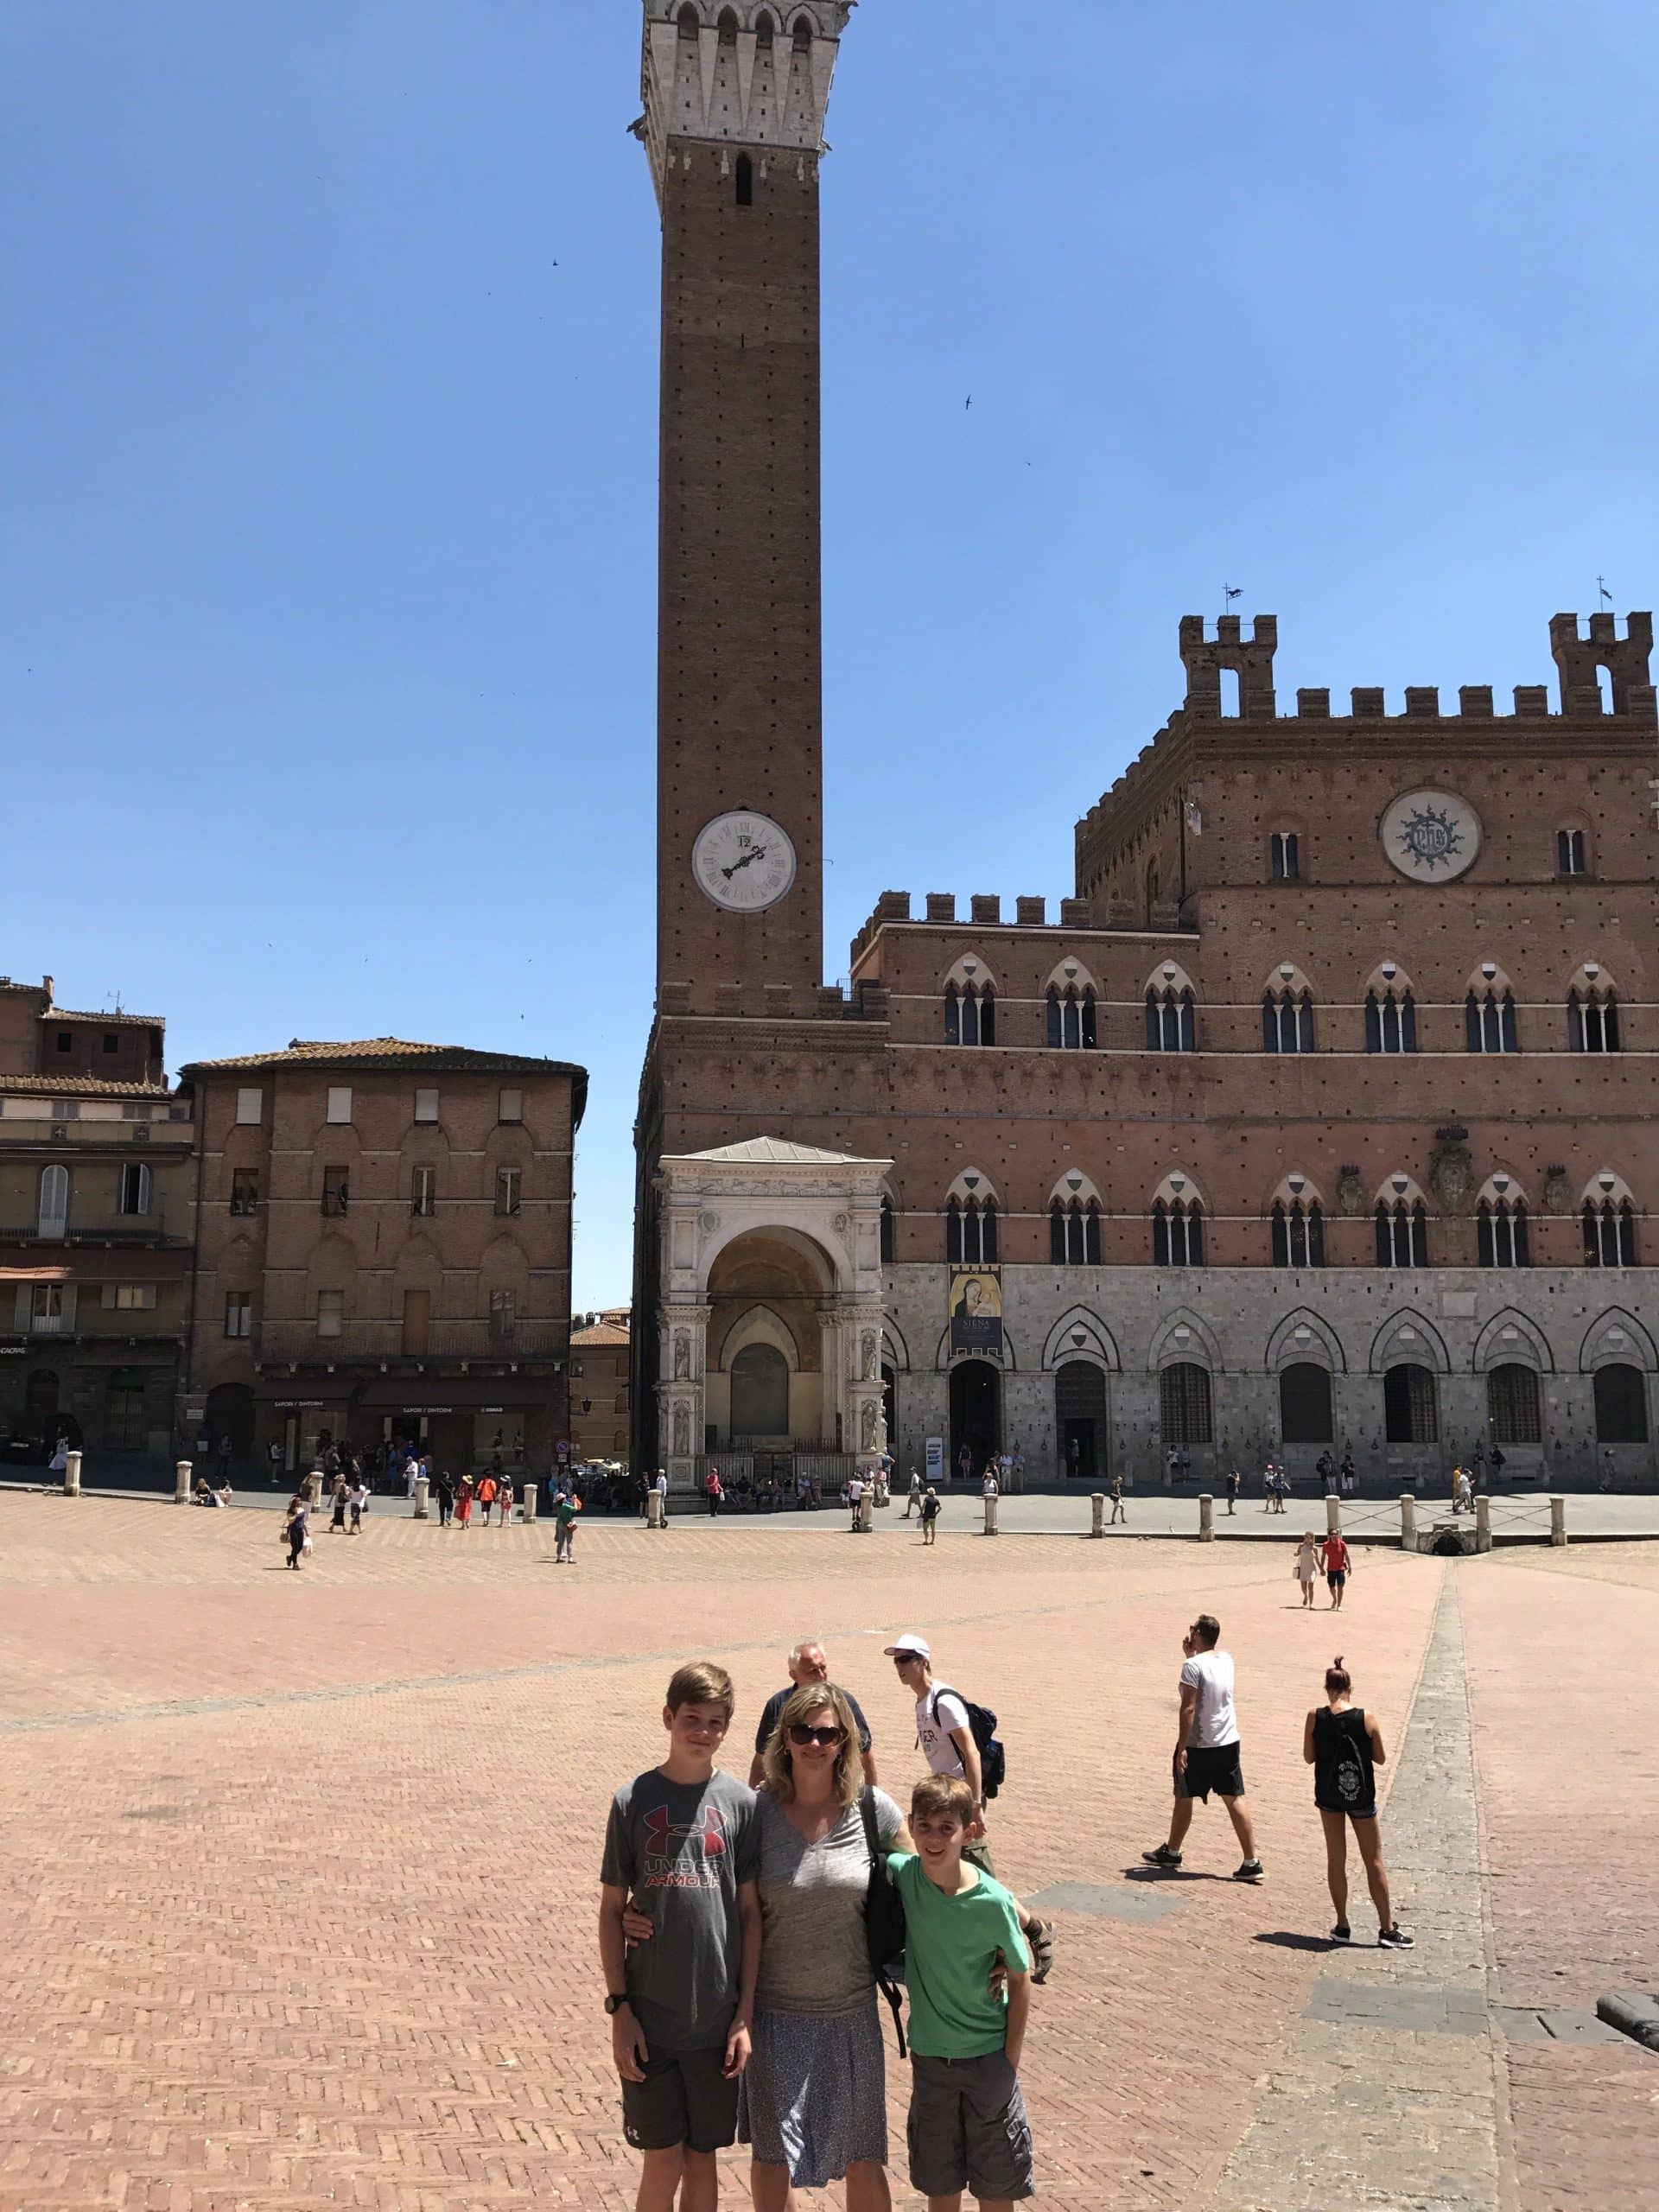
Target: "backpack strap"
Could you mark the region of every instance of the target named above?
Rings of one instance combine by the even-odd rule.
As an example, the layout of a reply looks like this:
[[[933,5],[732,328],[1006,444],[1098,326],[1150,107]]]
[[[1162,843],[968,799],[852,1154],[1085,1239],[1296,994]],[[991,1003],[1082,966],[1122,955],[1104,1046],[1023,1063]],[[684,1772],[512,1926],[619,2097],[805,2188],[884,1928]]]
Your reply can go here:
[[[867,1783],[861,1788],[858,1802],[865,1837],[870,1857],[870,1883],[874,1885],[879,1876],[880,1846],[875,1822],[873,1789]],[[876,1987],[891,2008],[900,2061],[907,2058],[907,2047],[903,2025],[901,1993],[888,1976],[877,1973]]]

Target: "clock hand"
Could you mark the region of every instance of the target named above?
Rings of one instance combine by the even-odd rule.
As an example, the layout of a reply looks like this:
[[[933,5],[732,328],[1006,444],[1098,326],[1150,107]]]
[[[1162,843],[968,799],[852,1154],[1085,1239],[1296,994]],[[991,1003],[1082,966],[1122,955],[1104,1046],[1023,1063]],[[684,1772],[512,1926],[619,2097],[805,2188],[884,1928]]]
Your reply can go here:
[[[730,867],[722,869],[722,874],[728,882],[735,873],[765,857],[767,849],[762,846],[752,848]]]

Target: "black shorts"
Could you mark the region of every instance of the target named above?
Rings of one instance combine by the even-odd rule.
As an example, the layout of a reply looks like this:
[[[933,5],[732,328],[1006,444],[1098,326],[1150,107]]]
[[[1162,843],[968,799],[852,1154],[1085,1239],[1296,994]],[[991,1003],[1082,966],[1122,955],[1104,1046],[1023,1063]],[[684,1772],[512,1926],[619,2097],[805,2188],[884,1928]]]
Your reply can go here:
[[[731,2145],[736,2139],[739,2083],[723,2075],[724,2045],[683,2052],[652,2050],[645,2063],[644,2082],[621,2082],[625,2134],[629,2145],[639,2151],[663,2151],[684,2146],[696,2152],[710,2152]]]
[[[1176,1796],[1206,1801],[1212,1791],[1224,1798],[1244,1796],[1240,1745],[1236,1743],[1211,1748],[1189,1747],[1185,1774],[1177,1772],[1173,1779]]]
[[[967,2190],[980,2198],[1020,2200],[1033,2195],[1032,2136],[1018,2080],[1004,2052],[954,2061],[912,2053],[912,2094],[907,2122],[908,2164],[912,2186],[924,2196],[952,2196]]]
[[[1333,1592],[1345,1586],[1347,1573],[1345,1570],[1328,1572],[1325,1578],[1329,1588]]]

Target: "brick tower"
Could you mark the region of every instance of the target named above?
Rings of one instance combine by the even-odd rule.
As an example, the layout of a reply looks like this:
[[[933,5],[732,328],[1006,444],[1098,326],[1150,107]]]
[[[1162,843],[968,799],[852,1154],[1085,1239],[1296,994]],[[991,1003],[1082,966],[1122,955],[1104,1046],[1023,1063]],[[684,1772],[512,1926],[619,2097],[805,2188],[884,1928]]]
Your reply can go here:
[[[646,0],[643,75],[645,112],[635,128],[648,150],[663,221],[658,816],[658,978],[660,1002],[692,1014],[713,1012],[717,986],[737,987],[788,1012],[807,1012],[822,976],[822,843],[818,164],[831,78],[850,0],[735,8],[705,0]]]

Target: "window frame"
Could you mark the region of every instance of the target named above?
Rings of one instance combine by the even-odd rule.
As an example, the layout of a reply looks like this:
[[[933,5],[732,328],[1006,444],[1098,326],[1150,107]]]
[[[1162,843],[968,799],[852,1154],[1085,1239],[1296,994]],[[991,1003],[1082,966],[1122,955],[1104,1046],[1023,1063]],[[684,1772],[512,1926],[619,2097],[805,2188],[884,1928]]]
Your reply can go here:
[[[351,1085],[330,1085],[327,1090],[325,1120],[328,1126],[351,1126],[353,1120],[353,1090]],[[339,1110],[343,1101],[343,1110]]]
[[[425,1126],[436,1125],[441,1120],[441,1087],[435,1085],[416,1085],[414,1096],[413,1120],[416,1124]],[[429,1102],[429,1110],[425,1109]]]
[[[236,1096],[235,1126],[262,1126],[264,1118],[264,1090],[262,1086],[238,1086]]]
[[[494,1212],[497,1217],[505,1218],[517,1217],[521,1212],[523,1170],[515,1164],[497,1166],[495,1173]]]
[[[343,1289],[321,1288],[316,1294],[315,1328],[316,1337],[321,1340],[336,1341],[344,1336],[345,1294]]]
[[[523,1086],[509,1086],[499,1088],[498,1095],[498,1125],[516,1126],[522,1125],[524,1119],[524,1094]],[[509,1110],[509,1101],[516,1102],[512,1110]]]
[[[435,1217],[437,1193],[435,1165],[430,1164],[416,1164],[411,1166],[410,1198],[410,1216],[415,1218],[429,1219]]]
[[[226,1340],[245,1341],[250,1338],[252,1332],[253,1293],[245,1291],[226,1293],[223,1336]],[[232,1325],[238,1321],[242,1325]]]
[[[121,1164],[118,1193],[118,1216],[123,1219],[147,1219],[153,1210],[154,1182],[152,1171],[148,1162],[126,1160]],[[128,1203],[130,1188],[136,1194],[137,1204]]]

